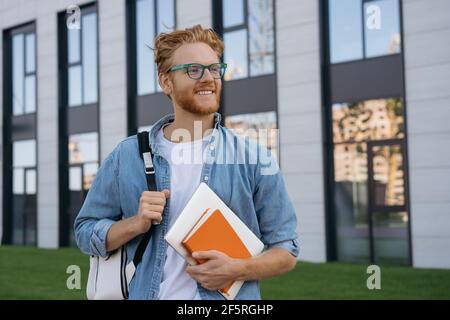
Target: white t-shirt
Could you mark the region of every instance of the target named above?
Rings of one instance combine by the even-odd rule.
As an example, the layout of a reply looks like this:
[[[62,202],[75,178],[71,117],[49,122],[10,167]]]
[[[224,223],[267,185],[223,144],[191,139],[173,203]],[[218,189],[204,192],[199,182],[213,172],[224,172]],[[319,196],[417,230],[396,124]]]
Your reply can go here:
[[[197,188],[200,182],[202,167],[202,157],[204,149],[208,142],[208,137],[190,142],[175,143],[170,141],[164,137],[162,128],[157,135],[156,142],[160,151],[162,156],[167,160],[170,166],[170,179],[169,212],[170,218],[168,231]],[[162,279],[160,286],[159,299],[164,300],[201,300],[198,290],[196,281],[187,274],[185,270],[187,266],[185,259],[178,254],[171,246],[168,246],[166,253],[166,259]]]

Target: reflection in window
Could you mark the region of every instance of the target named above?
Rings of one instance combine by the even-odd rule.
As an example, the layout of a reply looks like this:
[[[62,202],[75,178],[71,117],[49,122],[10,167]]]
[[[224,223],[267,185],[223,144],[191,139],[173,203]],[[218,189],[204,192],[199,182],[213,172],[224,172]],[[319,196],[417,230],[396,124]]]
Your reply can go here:
[[[257,143],[266,147],[279,162],[278,146],[279,144],[279,138],[276,119],[276,113],[272,111],[273,112],[267,112],[244,114],[227,116],[225,119],[225,126],[243,138],[248,138]]]
[[[401,264],[408,263],[408,243],[407,228],[408,216],[407,212],[388,212],[406,205],[405,191],[406,177],[401,140],[405,136],[403,106],[401,99],[390,98],[351,103],[333,104],[332,109],[334,150],[333,148],[334,172],[333,204],[336,219],[338,260],[368,262],[373,256],[376,262],[393,262]]]
[[[68,70],[68,103],[70,107],[94,103],[98,102],[98,76],[97,78],[98,66],[97,39],[97,14],[94,12],[82,14],[81,23],[81,30],[75,29],[67,29],[67,41],[68,61],[69,65]]]
[[[86,133],[69,136],[69,164],[77,164],[89,162],[98,162],[98,134],[95,132],[91,133]]]
[[[374,156],[373,161],[373,166],[374,174],[373,178],[375,183],[374,188],[374,197],[375,205],[380,206],[384,206],[405,205],[405,176],[403,164],[403,154],[400,145],[387,145],[385,146],[374,146],[373,149]]]
[[[244,13],[244,0],[223,0],[223,9],[222,13],[223,25],[224,28],[232,27],[238,25],[245,24]]]
[[[225,76],[225,80],[233,80],[247,77],[248,73],[247,72],[248,69],[247,64],[247,30],[240,30],[238,31],[229,32],[224,35],[224,44],[226,49],[224,55],[224,59],[228,65],[228,67]]]
[[[228,64],[227,71],[224,78],[226,80],[234,80],[248,77],[274,73],[274,23],[273,19],[274,11],[273,7],[274,5],[273,0],[244,0],[242,1],[223,1],[222,7],[225,51],[224,54],[224,62]]]
[[[401,36],[400,38],[399,4],[397,0],[381,0],[377,1],[372,1],[364,3],[364,11],[366,15],[365,37],[366,58],[399,53],[400,49]],[[379,18],[379,22],[375,20]]]
[[[384,99],[372,100],[356,103],[350,103],[334,104],[332,108],[333,126],[333,132],[334,142],[338,143],[346,141],[357,141],[376,140],[396,138],[404,138],[404,128],[403,105],[401,99],[393,99]]]
[[[154,39],[160,32],[169,32],[175,29],[175,0],[136,0],[136,8],[135,12],[136,20],[136,57],[137,95],[151,94],[158,91],[162,91],[158,83],[156,67],[154,61],[154,54],[152,48],[154,48]]]
[[[20,33],[12,36],[12,67],[13,115],[19,115],[36,112],[36,65],[35,61],[36,57],[36,49],[35,32],[30,33]]]
[[[273,2],[268,0],[248,0],[249,12],[248,24],[249,40],[250,70],[250,75],[254,76],[266,74],[270,74],[274,72],[274,41],[273,10]]]
[[[399,0],[378,0],[374,1],[362,0],[329,0],[329,29],[330,63],[337,63],[399,53],[401,49],[400,21]]]

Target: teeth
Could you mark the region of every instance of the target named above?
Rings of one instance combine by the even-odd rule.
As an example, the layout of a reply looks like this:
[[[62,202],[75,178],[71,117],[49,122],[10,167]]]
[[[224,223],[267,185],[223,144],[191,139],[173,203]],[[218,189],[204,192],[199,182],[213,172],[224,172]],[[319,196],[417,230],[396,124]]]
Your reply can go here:
[[[196,93],[200,95],[205,95],[212,94],[212,91],[200,91]]]

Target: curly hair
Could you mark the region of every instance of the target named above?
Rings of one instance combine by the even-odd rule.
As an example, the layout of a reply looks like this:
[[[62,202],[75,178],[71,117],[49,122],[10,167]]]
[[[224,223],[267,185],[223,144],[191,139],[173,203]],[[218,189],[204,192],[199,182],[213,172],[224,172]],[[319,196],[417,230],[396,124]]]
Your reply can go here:
[[[155,47],[154,51],[155,55],[155,60],[158,70],[158,74],[168,72],[172,62],[171,60],[176,49],[177,49],[184,44],[202,42],[210,46],[220,59],[224,50],[224,46],[223,42],[214,30],[210,28],[205,29],[200,25],[196,25],[192,27],[182,30],[178,30],[168,33],[162,33],[157,36],[155,40]]]

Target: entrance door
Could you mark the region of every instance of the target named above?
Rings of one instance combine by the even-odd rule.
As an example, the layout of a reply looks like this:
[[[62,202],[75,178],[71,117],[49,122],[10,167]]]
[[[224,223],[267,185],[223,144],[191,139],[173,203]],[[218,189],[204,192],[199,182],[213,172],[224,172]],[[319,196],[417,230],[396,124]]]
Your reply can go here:
[[[368,165],[368,206],[371,261],[376,264],[383,263],[389,263],[409,265],[411,264],[409,233],[409,220],[407,192],[407,181],[404,140],[400,139],[393,140],[371,141],[367,144]]]

